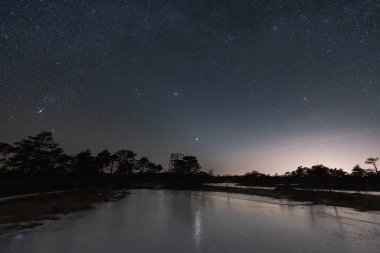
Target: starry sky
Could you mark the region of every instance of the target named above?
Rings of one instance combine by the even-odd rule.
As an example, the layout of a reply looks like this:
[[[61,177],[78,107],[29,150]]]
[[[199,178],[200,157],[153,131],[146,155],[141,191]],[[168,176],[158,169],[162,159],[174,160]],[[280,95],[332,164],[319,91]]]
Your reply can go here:
[[[349,171],[357,162],[367,169],[364,161],[368,156],[380,156],[380,1],[376,0],[152,0],[1,0],[0,5],[0,141],[13,142],[44,130],[52,131],[67,153],[72,154],[90,147],[95,153],[105,148],[111,151],[127,148],[167,167],[170,152],[179,152],[197,156],[204,170],[214,169],[215,174],[239,174],[255,169],[264,173],[284,173],[300,165],[309,166],[319,163]]]

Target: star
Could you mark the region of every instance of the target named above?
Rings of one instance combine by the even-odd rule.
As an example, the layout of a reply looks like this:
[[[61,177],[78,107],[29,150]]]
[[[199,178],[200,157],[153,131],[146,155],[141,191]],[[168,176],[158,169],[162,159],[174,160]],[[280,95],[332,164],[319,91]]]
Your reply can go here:
[[[38,114],[42,114],[45,110],[47,108],[43,107],[39,109],[36,113]]]

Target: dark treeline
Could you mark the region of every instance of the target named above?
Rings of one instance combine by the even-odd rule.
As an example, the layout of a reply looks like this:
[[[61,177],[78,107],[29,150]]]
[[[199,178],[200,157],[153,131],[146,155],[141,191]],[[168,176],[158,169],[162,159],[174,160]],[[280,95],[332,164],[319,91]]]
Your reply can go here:
[[[244,185],[310,188],[365,190],[380,190],[380,177],[376,164],[379,158],[369,158],[364,162],[374,169],[364,169],[357,165],[348,173],[341,169],[329,168],[323,165],[315,165],[310,168],[300,166],[296,170],[280,175],[269,175],[254,171],[242,175],[232,176],[213,176],[212,170],[208,173],[202,172],[196,157],[192,156],[186,156],[181,160],[176,161],[171,171],[164,171],[162,166],[152,162],[146,157],[137,158],[137,154],[130,150],[124,149],[111,153],[106,149],[94,155],[90,150],[85,150],[72,156],[65,153],[55,140],[50,132],[41,132],[41,133],[11,144],[0,142],[0,196],[37,192],[44,192],[56,190],[77,189],[102,186],[125,187],[130,187],[138,185],[156,185],[160,184],[169,187],[193,188],[207,182],[232,182]]]
[[[231,182],[238,183],[242,185],[261,186],[279,186],[297,188],[333,189],[366,190],[380,190],[380,175],[378,172],[376,164],[379,158],[368,158],[365,163],[373,166],[375,170],[369,169],[364,169],[358,165],[354,166],[349,174],[342,169],[330,168],[320,164],[315,165],[310,168],[301,166],[291,172],[287,172],[282,175],[269,175],[261,173],[257,171],[253,171],[241,176],[218,176],[214,182]]]
[[[126,186],[135,183],[176,184],[180,183],[185,184],[207,175],[199,170],[201,169],[196,157],[192,156],[185,156],[183,160],[177,162],[171,172],[164,172],[162,166],[152,162],[146,157],[137,158],[137,154],[130,150],[125,149],[112,153],[107,150],[104,150],[97,154],[93,154],[89,149],[72,156],[68,155],[64,151],[54,139],[51,132],[41,132],[40,134],[26,138],[13,144],[4,143],[0,142],[0,188],[2,196],[16,194],[35,192],[39,192],[43,193],[47,191],[66,189],[75,189],[99,186]]]

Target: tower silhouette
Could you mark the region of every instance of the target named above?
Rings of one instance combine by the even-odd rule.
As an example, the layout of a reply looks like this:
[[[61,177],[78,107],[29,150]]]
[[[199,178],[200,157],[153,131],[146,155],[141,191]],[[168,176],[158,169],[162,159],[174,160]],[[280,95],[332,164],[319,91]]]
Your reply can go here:
[[[180,153],[173,153],[171,154],[170,155],[170,160],[169,167],[169,171],[172,171],[174,169],[175,165],[176,162],[179,161],[183,160],[184,154]]]

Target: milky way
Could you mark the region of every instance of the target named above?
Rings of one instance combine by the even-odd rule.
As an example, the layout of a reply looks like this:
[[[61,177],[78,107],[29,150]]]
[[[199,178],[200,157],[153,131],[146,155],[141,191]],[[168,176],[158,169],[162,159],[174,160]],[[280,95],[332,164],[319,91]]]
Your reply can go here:
[[[169,153],[174,152],[197,155],[205,170],[214,169],[216,173],[240,173],[255,169],[267,173],[281,173],[301,165],[308,166],[319,163],[348,170],[368,157],[380,155],[380,2],[375,0],[348,1],[340,0],[313,1],[217,0],[168,1],[158,0],[114,1],[2,0],[0,4],[0,141],[12,142],[44,130],[54,131],[54,136],[70,154],[89,148],[96,152],[105,147],[113,151],[123,148],[131,149],[167,166]]]

